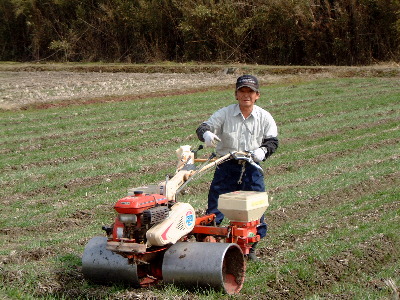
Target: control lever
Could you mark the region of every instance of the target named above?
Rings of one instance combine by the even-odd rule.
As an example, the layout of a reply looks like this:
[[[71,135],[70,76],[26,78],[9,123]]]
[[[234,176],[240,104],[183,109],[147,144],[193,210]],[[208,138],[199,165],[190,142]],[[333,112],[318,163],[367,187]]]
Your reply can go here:
[[[242,152],[231,152],[231,156],[236,160],[243,160],[247,162],[259,170],[264,174],[264,172],[262,168],[259,164],[255,163],[252,157],[253,151],[246,151]]]

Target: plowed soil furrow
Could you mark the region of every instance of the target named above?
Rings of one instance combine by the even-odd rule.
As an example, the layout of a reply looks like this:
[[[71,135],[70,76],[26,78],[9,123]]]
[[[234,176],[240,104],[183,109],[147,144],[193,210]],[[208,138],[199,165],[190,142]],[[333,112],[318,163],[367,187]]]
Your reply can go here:
[[[352,200],[368,194],[374,193],[380,190],[389,188],[392,186],[400,186],[400,172],[395,172],[379,178],[369,178],[357,184],[338,190],[333,191],[329,193],[316,196],[309,199],[302,199],[301,201],[292,203],[291,205],[283,208],[281,207],[275,211],[267,210],[267,218],[270,223],[278,227],[285,223],[289,222],[293,220],[297,220],[299,216],[306,215],[313,213],[322,209],[332,208]]]
[[[343,252],[336,256],[324,261],[318,261],[314,262],[315,268],[313,274],[310,274],[310,278],[300,279],[300,275],[296,271],[291,274],[296,280],[291,281],[279,279],[275,281],[268,281],[267,284],[271,289],[266,298],[267,299],[303,299],[308,296],[312,295],[319,294],[326,299],[353,299],[354,295],[348,292],[341,294],[329,295],[329,291],[331,287],[339,283],[352,282],[356,283],[357,278],[363,275],[363,273],[374,274],[382,271],[385,267],[395,263],[399,245],[387,236],[383,235],[378,235],[365,242],[361,243],[354,248]],[[380,283],[380,288],[384,287],[383,280]],[[307,259],[306,255],[301,259]]]
[[[83,95],[79,99],[68,97],[61,101],[48,98],[39,99],[42,103],[30,103],[28,98],[15,99],[15,107],[2,108],[0,154],[1,158],[0,197],[2,216],[0,220],[0,296],[29,295],[33,298],[64,299],[156,299],[160,298],[193,299],[217,298],[226,299],[232,297],[212,291],[171,287],[162,283],[143,289],[114,285],[106,286],[89,283],[82,275],[81,257],[88,240],[95,235],[104,235],[101,225],[111,225],[116,215],[113,206],[121,195],[125,196],[128,188],[164,180],[166,175],[174,172],[176,145],[199,145],[195,132],[196,127],[218,108],[235,102],[233,91],[236,75],[204,74],[190,76],[172,75],[188,85],[177,88],[170,79],[171,88],[151,90],[151,86],[144,84],[141,92],[106,97],[96,94],[94,98]],[[271,203],[265,214],[269,230],[267,237],[260,242],[256,252],[262,261],[247,263],[246,282],[238,299],[350,299],[385,299],[392,294],[385,281],[392,278],[398,287],[399,275],[400,240],[398,236],[400,204],[399,200],[400,172],[397,168],[400,156],[399,116],[397,98],[400,93],[398,65],[396,74],[378,78],[335,78],[325,72],[318,77],[301,74],[278,78],[264,73],[260,78],[263,91],[258,105],[271,112],[278,124],[280,143],[278,151],[262,165],[265,171],[265,180]],[[204,215],[213,168],[208,174],[191,182],[178,197],[178,201],[191,203],[196,209],[196,215]],[[35,72],[36,88],[45,96],[47,86],[52,89],[62,83],[71,90],[75,78],[78,87],[85,83],[71,73],[53,86],[46,72]],[[17,90],[11,77],[7,80],[10,97]],[[207,148],[198,153],[204,157],[214,150]],[[30,74],[13,74],[27,80],[31,80]],[[105,85],[111,75],[98,76]],[[109,87],[116,88],[121,82],[115,79]],[[206,87],[204,83],[211,81],[219,86]],[[283,84],[268,86],[272,81]],[[207,91],[204,95],[189,95]],[[62,107],[74,105],[71,110]],[[181,98],[168,96],[186,95]]]
[[[105,182],[105,180],[115,180],[123,178],[131,178],[146,174],[154,174],[170,168],[170,162],[165,162],[152,165],[143,166],[138,172],[116,173],[111,173],[94,177],[78,178],[65,182],[63,186],[45,187],[25,193],[17,193],[13,195],[6,195],[1,202],[5,203],[17,199],[21,200],[42,195],[50,196],[58,193],[59,190],[66,188],[71,191],[75,190],[78,188],[92,186]],[[290,172],[294,169],[299,169],[305,166],[316,165],[330,161],[335,158],[344,157],[353,153],[358,153],[379,148],[386,145],[396,145],[400,142],[400,138],[396,138],[377,143],[372,143],[359,148],[351,148],[338,152],[332,152],[316,156],[310,159],[305,159],[291,163],[290,166],[285,164],[278,167],[268,168],[266,170],[267,177],[266,182],[268,187],[268,176],[272,176],[285,173]],[[282,186],[269,190],[272,195],[299,186],[307,185],[322,179],[322,177],[311,180],[309,178],[306,182],[300,181],[294,186]],[[375,161],[359,165],[355,168],[361,169],[381,161]],[[335,172],[324,175],[324,179],[337,175]],[[399,157],[389,157],[386,159],[395,161]],[[11,183],[1,183],[0,187],[6,187]],[[16,184],[14,182],[10,184]]]
[[[381,125],[390,123],[396,121],[400,121],[400,117],[396,116],[390,118],[386,118],[375,121],[367,122],[363,122],[360,120],[359,124],[348,126],[342,126],[338,128],[334,129],[330,129],[325,131],[313,132],[313,134],[306,137],[302,136],[292,137],[287,137],[283,136],[281,139],[283,144],[287,144],[306,141],[309,141],[323,137],[343,134],[347,134],[351,131],[373,128]],[[385,115],[393,115],[398,113],[394,110],[392,110],[380,115],[382,116]],[[370,116],[365,116],[366,119]]]
[[[349,216],[347,215],[341,215],[332,209],[332,212],[329,214],[333,221],[326,221],[325,216],[321,217],[313,217],[312,222],[317,224],[318,228],[302,233],[290,234],[282,234],[274,236],[274,240],[279,241],[279,244],[268,244],[267,240],[267,247],[259,249],[261,256],[269,260],[274,260],[279,255],[286,251],[296,249],[312,241],[324,239],[339,229],[354,228],[361,224],[375,223],[379,223],[381,219],[387,215],[387,214],[400,209],[400,202],[392,203],[386,203],[376,208],[369,210],[356,212]],[[304,223],[311,222],[308,218],[309,215],[318,212],[316,211],[313,212],[309,210],[308,215],[298,216],[298,219],[288,219],[283,223],[289,223],[293,222],[297,223],[303,220]],[[335,208],[347,203],[336,203]],[[320,206],[318,210],[323,210],[326,208]],[[380,186],[380,190],[385,190],[385,187]],[[275,226],[276,224],[271,222],[270,225]],[[361,197],[366,195],[366,193],[359,196]],[[271,220],[269,217],[268,222]]]
[[[386,94],[395,94],[400,92],[400,88],[395,84],[388,86],[374,86],[372,90],[372,88],[365,89],[364,91],[348,92],[341,94],[341,98],[349,98],[356,99],[356,101],[362,101],[366,99],[372,98]],[[274,102],[273,106],[275,109],[284,108],[290,110],[291,106],[297,106],[302,104],[306,105],[314,103],[323,104],[329,105],[330,102],[335,103],[339,100],[329,92],[329,98],[327,98],[325,94],[314,98],[303,99],[291,101],[282,102],[281,100],[270,99]],[[300,107],[295,107],[294,110],[298,110]]]
[[[287,172],[291,172],[293,169],[295,170],[299,169],[304,166],[317,165],[329,161],[336,158],[345,157],[352,154],[357,153],[362,153],[363,151],[379,149],[381,147],[389,145],[396,145],[400,143],[400,138],[394,138],[381,141],[376,143],[372,143],[356,148],[349,148],[344,150],[317,155],[312,158],[294,161],[288,164],[282,164],[277,167],[266,168],[266,172],[269,176],[273,176],[279,174],[283,174]],[[392,158],[388,158],[394,160],[398,158],[398,156],[393,156]],[[345,140],[336,143],[344,143],[347,141]],[[303,149],[300,151],[305,151],[308,149]],[[334,145],[335,143],[330,144]],[[282,186],[279,188],[283,188]]]
[[[110,149],[102,151],[93,152],[87,155],[78,155],[67,157],[62,157],[51,160],[45,160],[38,162],[28,164],[14,165],[6,167],[5,170],[27,170],[33,168],[47,166],[56,166],[72,162],[94,160],[101,157],[111,155],[115,153],[130,152],[135,152],[139,150],[139,145],[129,147]],[[372,122],[363,123],[356,126],[341,128],[334,130],[324,131],[315,133],[305,138],[297,138],[281,139],[281,144],[286,145],[300,141],[305,142],[314,140],[331,135],[347,134],[350,131],[372,128],[395,121],[400,120],[397,116],[396,118],[390,118]],[[187,138],[178,138],[157,142],[155,146],[166,145],[173,143],[177,143],[190,141],[193,135],[189,135]],[[69,140],[59,141],[55,143],[55,146],[59,147],[64,145],[79,144],[80,141],[87,141],[86,137],[79,140]],[[280,167],[268,169],[268,174],[274,174],[279,173],[288,167],[282,164]],[[305,151],[309,148],[303,148],[299,151]],[[342,140],[340,143],[346,142],[346,140]],[[275,156],[279,156],[278,152]],[[113,135],[114,139],[117,136]],[[32,147],[31,143],[30,147]]]
[[[283,224],[298,220],[302,216],[306,216],[321,210],[336,207],[358,198],[378,191],[387,189],[391,187],[400,185],[400,172],[396,172],[379,178],[369,178],[364,181],[345,188],[333,191],[328,194],[320,195],[307,199],[303,199],[299,202],[292,203],[290,206],[280,207],[276,210],[266,210],[266,216],[267,223],[274,228],[278,228]],[[61,219],[47,218],[42,223],[39,228],[4,228],[0,231],[3,235],[14,234],[22,235],[26,234],[31,235],[39,230],[43,234],[54,232],[62,232],[79,228],[92,219],[93,212],[77,210],[70,218]],[[268,250],[261,250],[262,255],[267,256],[272,259],[281,249],[289,249],[298,245],[299,241],[306,241],[306,237],[299,235],[295,237],[282,237],[282,243],[278,245],[268,246]],[[326,234],[335,229],[335,226],[328,226],[323,228],[315,234],[319,236]],[[399,208],[400,202],[393,204],[388,204],[387,209]],[[111,210],[111,206],[102,209]],[[314,235],[312,234],[308,237],[311,239]],[[47,197],[51,202],[53,198]],[[76,182],[79,186],[82,182]]]
[[[112,128],[99,126],[93,129],[79,130],[73,130],[69,132],[65,132],[52,134],[42,134],[37,137],[21,138],[16,140],[0,143],[0,146],[9,148],[0,149],[0,154],[8,150],[8,153],[14,152],[13,147],[16,147],[19,152],[31,149],[36,144],[45,144],[49,147],[57,147],[61,145],[78,145],[83,142],[86,143],[89,137],[93,142],[101,139],[105,141],[111,139],[115,139],[119,137],[128,136],[133,140],[142,138],[144,134],[160,132],[176,127],[175,123],[179,123],[179,126],[187,126],[187,123],[193,124],[193,121],[189,115],[188,117],[174,120],[167,120],[161,123],[149,122],[142,122],[138,123],[134,122],[113,127]]]

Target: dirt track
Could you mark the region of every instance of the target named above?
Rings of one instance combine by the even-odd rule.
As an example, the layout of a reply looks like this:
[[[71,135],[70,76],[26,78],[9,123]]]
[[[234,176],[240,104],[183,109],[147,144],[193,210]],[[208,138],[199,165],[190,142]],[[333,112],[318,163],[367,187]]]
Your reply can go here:
[[[232,86],[236,79],[237,74],[222,74],[198,73],[194,74],[176,73],[165,74],[159,73],[96,73],[92,72],[86,73],[49,71],[51,72],[0,72],[2,86],[0,92],[0,109],[15,109],[34,103],[42,105],[59,101],[67,101],[71,102],[78,101],[95,101],[99,98],[110,97],[127,96],[131,98],[165,94],[182,93],[224,86]],[[294,79],[296,75],[277,76],[265,75],[258,78],[263,82],[276,82]]]
[[[230,75],[221,76],[209,74],[164,74],[158,73],[154,74],[136,73],[94,73],[61,72],[52,71],[48,72],[1,72],[0,77],[2,82],[2,86],[0,94],[0,108],[14,108],[23,106],[34,103],[46,103],[63,100],[90,99],[101,97],[134,95],[138,96],[155,93],[163,91],[175,91],[186,87],[197,88],[219,85],[226,85],[233,82],[233,77]]]
[[[166,73],[140,73],[110,72],[106,69],[103,73],[90,71],[83,72],[69,71],[11,71],[0,69],[0,109],[16,109],[28,106],[34,103],[38,106],[46,107],[49,103],[56,104],[61,102],[65,105],[76,102],[106,101],[120,96],[120,100],[170,94],[185,93],[211,88],[226,87],[232,87],[237,77],[247,70],[235,69],[231,73],[222,67],[218,70],[213,70],[209,72],[201,72],[189,73],[170,70]],[[396,66],[375,66],[371,67],[345,67],[295,68],[285,67],[258,70],[257,76],[263,85],[275,83],[295,82],[301,79],[303,81],[309,79],[368,75],[372,73],[384,76],[400,76],[400,68]]]

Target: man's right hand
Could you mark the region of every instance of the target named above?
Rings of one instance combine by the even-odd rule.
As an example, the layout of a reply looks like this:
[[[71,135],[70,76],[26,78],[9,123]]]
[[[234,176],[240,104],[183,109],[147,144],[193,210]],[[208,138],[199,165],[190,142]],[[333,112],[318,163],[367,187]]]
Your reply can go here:
[[[219,137],[210,131],[205,131],[203,135],[204,140],[207,147],[215,147],[217,143],[217,142],[221,141]]]

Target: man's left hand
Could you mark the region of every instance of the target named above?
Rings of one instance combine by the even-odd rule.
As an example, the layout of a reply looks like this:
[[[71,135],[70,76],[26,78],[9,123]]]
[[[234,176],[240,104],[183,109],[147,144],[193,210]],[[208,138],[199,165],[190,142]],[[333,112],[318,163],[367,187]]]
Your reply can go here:
[[[263,149],[259,148],[255,150],[254,149],[252,156],[253,156],[253,160],[256,162],[260,162],[264,160],[265,158],[265,153]]]

